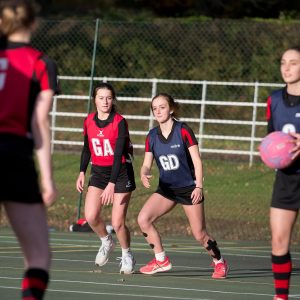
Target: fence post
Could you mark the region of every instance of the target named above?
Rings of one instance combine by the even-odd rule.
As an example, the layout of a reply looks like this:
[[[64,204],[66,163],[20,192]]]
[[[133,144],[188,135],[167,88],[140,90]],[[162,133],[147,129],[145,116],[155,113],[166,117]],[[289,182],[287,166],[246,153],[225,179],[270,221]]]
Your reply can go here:
[[[91,74],[90,78],[89,95],[88,103],[87,108],[87,113],[90,113],[91,109],[91,102],[93,86],[93,81],[95,68],[95,64],[97,45],[98,40],[99,22],[99,18],[97,18],[96,21],[95,29],[94,42],[93,52],[92,57]],[[82,194],[82,191],[79,195],[78,201],[77,204],[77,220],[79,220],[81,215]]]
[[[55,135],[56,119],[57,103],[57,98],[55,95],[53,98],[52,112],[51,121],[51,129],[52,127],[51,134],[51,154],[55,153],[54,152],[54,147]]]
[[[204,128],[204,121],[205,107],[205,103],[207,91],[207,82],[205,81],[203,81],[202,86],[202,92],[200,108],[200,114],[199,131],[199,144],[200,150],[201,152],[202,144],[202,139]]]
[[[92,57],[91,74],[90,80],[89,95],[88,106],[87,110],[89,114],[91,110],[91,101],[93,85],[93,81],[95,68],[95,63],[97,47],[98,38],[99,24],[99,18],[97,18],[96,21],[95,29],[94,42],[93,52]]]
[[[152,80],[152,85],[151,100],[157,93],[157,79],[155,78],[153,79]],[[149,131],[152,128],[154,123],[152,110],[150,107],[150,114],[149,127]]]
[[[257,82],[255,82],[254,89],[253,109],[252,119],[251,134],[250,148],[249,163],[249,167],[251,167],[253,163],[254,152],[255,138],[256,131],[256,127],[257,111],[258,93],[259,83]]]

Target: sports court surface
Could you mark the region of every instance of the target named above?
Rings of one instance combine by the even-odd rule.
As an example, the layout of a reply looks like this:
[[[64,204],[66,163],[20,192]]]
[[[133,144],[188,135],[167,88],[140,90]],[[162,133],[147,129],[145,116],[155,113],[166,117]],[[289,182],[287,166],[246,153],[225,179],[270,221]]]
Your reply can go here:
[[[45,299],[66,300],[95,300],[104,299],[110,300],[165,299],[188,300],[213,300],[226,299],[241,300],[246,299],[257,300],[272,299],[273,293],[272,273],[270,267],[270,247],[268,242],[260,242],[218,241],[224,256],[229,263],[231,269],[227,279],[215,280],[211,279],[212,268],[210,258],[197,244],[191,237],[164,238],[164,244],[173,264],[173,269],[167,273],[160,273],[153,275],[144,275],[137,272],[132,275],[119,275],[119,263],[116,259],[120,254],[120,248],[116,247],[108,264],[101,268],[94,266],[94,258],[98,250],[99,244],[95,235],[88,233],[66,232],[51,232],[51,243],[53,251],[53,259],[50,285]],[[23,262],[19,246],[12,232],[8,229],[0,229],[0,300],[14,299],[20,299],[20,284],[23,271]],[[293,272],[289,299],[300,299],[300,243],[292,245]],[[133,237],[132,247],[137,263],[136,269],[153,258],[146,243],[142,237]]]

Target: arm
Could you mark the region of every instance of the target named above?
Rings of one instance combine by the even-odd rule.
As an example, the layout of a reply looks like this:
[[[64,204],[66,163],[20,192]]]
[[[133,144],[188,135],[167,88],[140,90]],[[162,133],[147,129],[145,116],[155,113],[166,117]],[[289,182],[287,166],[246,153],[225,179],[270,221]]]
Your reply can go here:
[[[194,145],[188,148],[188,149],[192,159],[195,171],[196,183],[196,187],[192,193],[191,196],[193,205],[198,203],[202,200],[203,192],[203,176],[202,159],[201,161],[198,145]]]
[[[153,162],[153,156],[152,152],[145,152],[143,164],[140,171],[140,175],[142,183],[146,188],[150,188],[150,180],[152,176],[151,174],[151,170]]]
[[[82,149],[80,164],[80,172],[76,182],[76,186],[77,190],[81,193],[83,191],[85,179],[85,174],[90,160],[91,154],[89,147],[88,140],[88,136],[86,135],[84,135],[84,145]]]
[[[33,137],[35,145],[36,154],[38,161],[41,176],[42,194],[43,200],[45,205],[49,206],[53,204],[55,200],[57,193],[53,177],[51,154],[50,140],[49,119],[48,115],[52,105],[52,99],[54,92],[51,90],[43,90],[38,94],[31,122]]]
[[[104,204],[109,204],[113,202],[114,192],[115,188],[115,184],[117,180],[118,176],[120,172],[122,161],[122,155],[124,154],[126,143],[127,140],[129,135],[128,132],[125,119],[124,119],[119,122],[118,127],[118,139],[117,137],[114,153],[114,158],[110,179],[101,196],[102,202]]]

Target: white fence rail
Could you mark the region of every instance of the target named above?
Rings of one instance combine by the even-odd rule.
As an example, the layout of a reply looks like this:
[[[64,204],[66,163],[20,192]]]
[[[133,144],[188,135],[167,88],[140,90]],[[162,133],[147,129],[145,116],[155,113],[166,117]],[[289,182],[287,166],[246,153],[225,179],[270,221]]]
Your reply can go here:
[[[258,109],[265,109],[266,105],[265,101],[266,97],[259,101],[261,88],[268,88],[269,92],[273,89],[282,87],[282,84],[252,82],[230,82],[177,80],[155,79],[94,77],[80,77],[60,76],[59,81],[90,81],[97,82],[102,81],[132,83],[149,83],[149,97],[139,97],[133,94],[125,97],[118,97],[118,101],[127,101],[133,103],[137,103],[142,102],[150,104],[151,98],[159,92],[164,84],[171,85],[196,85],[200,86],[202,90],[201,97],[196,95],[195,99],[191,99],[183,98],[179,99],[175,97],[178,102],[187,109],[189,105],[199,106],[199,118],[185,116],[181,120],[191,124],[197,125],[198,131],[195,131],[202,153],[226,154],[231,155],[245,155],[249,157],[249,164],[252,164],[254,156],[259,155],[255,146],[261,139],[257,134],[257,126],[265,126],[267,124],[265,120],[258,120]],[[66,126],[58,126],[57,123],[58,118],[79,118],[83,119],[87,114],[87,112],[67,112],[59,111],[58,106],[59,101],[66,100],[89,101],[89,95],[60,95],[55,97],[51,117],[52,145],[52,151],[54,151],[56,145],[60,145],[79,146],[83,144],[82,140],[60,139],[57,137],[59,132],[70,133],[82,133],[82,127]],[[228,101],[220,95],[217,96],[217,100],[209,98],[208,90],[220,86],[225,88],[242,87],[240,88],[249,87],[251,91],[247,101]],[[251,118],[241,120],[226,118],[227,115],[208,117],[206,112],[209,107],[246,107],[252,110]],[[233,130],[230,135],[226,134],[211,134],[206,132],[205,127],[206,124],[233,125],[241,125],[251,127],[250,134],[240,134],[239,130]],[[241,149],[237,147],[233,149],[206,147],[204,142],[207,140],[224,141],[224,145],[229,141],[249,142],[249,147],[246,149]],[[148,129],[152,128],[154,124],[154,120],[151,111],[145,115],[131,114],[129,110],[124,116],[128,120],[143,120],[148,122]],[[130,132],[131,136],[146,136],[148,130],[134,130],[130,128]],[[144,148],[144,143],[135,143],[134,148]]]

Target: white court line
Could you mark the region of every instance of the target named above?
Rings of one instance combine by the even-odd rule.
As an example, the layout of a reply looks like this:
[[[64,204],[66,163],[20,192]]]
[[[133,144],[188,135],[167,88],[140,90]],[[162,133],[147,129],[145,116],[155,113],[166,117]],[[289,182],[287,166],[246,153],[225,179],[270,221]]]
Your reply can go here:
[[[219,294],[240,295],[249,295],[256,296],[271,297],[274,295],[273,294],[251,293],[231,292],[227,291],[211,290],[204,289],[182,288],[178,287],[158,286],[138,285],[130,284],[126,284],[125,286],[128,287],[144,289],[161,290],[161,289],[166,290],[177,291],[198,292],[205,292],[214,294]],[[73,281],[67,280],[56,280],[54,279],[50,281],[53,282],[67,283],[78,284],[85,284],[109,286],[117,286],[124,287],[124,283],[123,284],[96,282]],[[0,278],[0,279],[17,280],[21,280],[21,278],[1,277]],[[200,299],[198,298],[176,298],[170,297],[168,298],[175,299]],[[153,296],[143,295],[145,297],[151,297]],[[80,293],[84,293],[86,292],[78,291]],[[131,296],[130,294],[126,294],[126,295]],[[114,295],[116,294],[112,294],[110,295]],[[51,289],[48,290],[51,291]]]
[[[81,294],[100,295],[112,296],[117,297],[117,296],[122,297],[126,296],[131,297],[151,298],[161,299],[165,299],[184,300],[210,300],[212,299],[202,298],[180,298],[176,297],[160,296],[143,295],[131,294],[110,293],[98,292],[86,292],[73,290],[61,290],[51,289],[47,289],[47,293],[50,292],[72,293]],[[0,288],[9,289],[17,289],[13,287],[8,287],[0,286]]]

